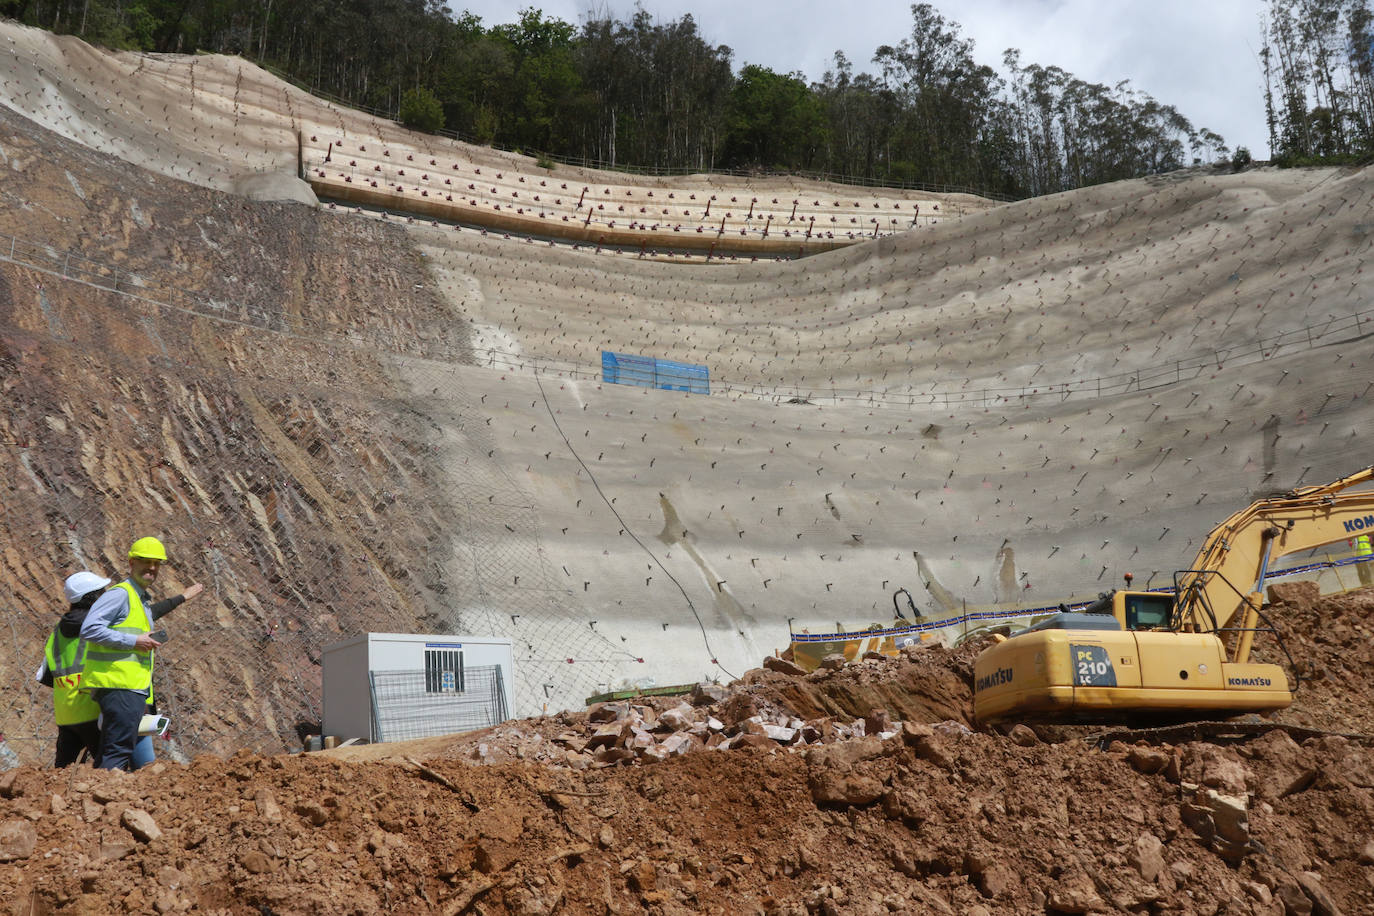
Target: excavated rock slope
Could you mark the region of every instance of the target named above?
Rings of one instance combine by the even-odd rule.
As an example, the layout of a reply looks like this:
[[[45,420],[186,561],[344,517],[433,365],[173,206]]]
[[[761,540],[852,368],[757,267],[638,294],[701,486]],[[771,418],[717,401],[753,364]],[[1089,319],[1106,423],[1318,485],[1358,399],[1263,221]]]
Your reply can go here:
[[[795,263],[671,264],[236,196],[205,176],[239,173],[210,153],[244,139],[232,99],[195,97],[194,153],[177,146],[176,180],[130,165],[157,155],[151,114],[126,105],[65,104],[64,59],[32,56],[15,40],[0,84],[41,96],[20,113],[0,98],[0,443],[8,475],[0,513],[0,565],[12,600],[0,674],[11,687],[0,711],[0,897],[11,912],[550,912],[1357,913],[1373,911],[1370,753],[1358,739],[1273,733],[1242,744],[1089,747],[1071,730],[969,731],[971,645],[810,676],[754,668],[789,636],[887,619],[899,584],[927,611],[1058,602],[1109,586],[1127,568],[1153,586],[1188,563],[1206,529],[1263,492],[1334,479],[1369,464],[1369,170],[1186,172],[1019,203]],[[30,679],[61,604],[59,581],[80,566],[119,575],[131,540],[159,532],[173,552],[161,589],[203,581],[207,592],[166,620],[173,639],[158,659],[158,692],[175,725],[157,766],[134,776],[42,769],[54,737],[48,695]],[[319,661],[325,645],[367,630],[510,636],[516,649],[515,712],[530,717],[463,739],[306,757],[279,756],[321,725]],[[1292,589],[1272,609],[1305,676],[1297,704],[1277,721],[1342,733],[1369,733],[1368,594],[1326,600]],[[602,384],[600,349],[708,364],[711,396]],[[728,694],[577,712],[585,696],[628,683],[734,682]],[[70,59],[103,73],[100,52],[67,44]],[[1343,545],[1297,561],[1340,560]]]

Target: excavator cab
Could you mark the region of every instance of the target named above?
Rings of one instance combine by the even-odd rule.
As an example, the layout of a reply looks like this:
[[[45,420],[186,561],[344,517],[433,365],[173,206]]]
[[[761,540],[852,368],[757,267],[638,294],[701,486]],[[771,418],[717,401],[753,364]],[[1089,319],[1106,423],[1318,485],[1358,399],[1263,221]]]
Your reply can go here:
[[[1125,592],[1122,599],[1126,630],[1151,630],[1166,629],[1171,626],[1175,604],[1174,595],[1170,593],[1138,592]]]
[[[1175,607],[1175,596],[1173,591],[1163,592],[1134,591],[1128,589],[1103,592],[1097,600],[1084,607],[1080,613],[1084,615],[1114,618],[1121,629],[1133,631],[1167,629],[1172,626]]]

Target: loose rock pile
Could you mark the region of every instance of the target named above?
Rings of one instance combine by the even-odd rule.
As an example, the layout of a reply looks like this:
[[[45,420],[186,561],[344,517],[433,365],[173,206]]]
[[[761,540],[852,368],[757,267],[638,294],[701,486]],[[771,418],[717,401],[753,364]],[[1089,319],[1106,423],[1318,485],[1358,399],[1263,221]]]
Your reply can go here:
[[[606,703],[593,707],[586,715],[586,728],[561,732],[553,741],[566,749],[566,762],[575,769],[633,761],[658,761],[694,751],[752,748],[804,747],[866,736],[872,730],[884,739],[895,734],[884,710],[876,709],[868,716],[846,724],[829,718],[806,720],[777,711],[758,712],[747,694],[721,702],[726,694],[717,687],[697,684],[688,702]]]
[[[967,667],[978,647],[970,646],[957,651],[914,648],[905,650],[901,661],[873,653],[855,663],[825,666],[810,674],[790,662],[772,657],[729,687],[702,683],[682,697],[648,697],[598,704],[583,713],[564,713],[501,726],[455,740],[455,746],[469,745],[460,755],[477,762],[492,763],[521,759],[580,769],[655,762],[698,751],[802,749],[871,736],[887,739],[901,732],[904,722],[888,711],[893,686],[923,682],[930,694],[950,698],[939,707],[928,696],[921,702],[898,703],[898,708],[925,721],[945,721],[947,728],[968,731],[972,697],[967,683],[951,670]],[[935,720],[932,710],[951,715],[947,720]],[[930,678],[931,668],[942,669],[939,677]]]

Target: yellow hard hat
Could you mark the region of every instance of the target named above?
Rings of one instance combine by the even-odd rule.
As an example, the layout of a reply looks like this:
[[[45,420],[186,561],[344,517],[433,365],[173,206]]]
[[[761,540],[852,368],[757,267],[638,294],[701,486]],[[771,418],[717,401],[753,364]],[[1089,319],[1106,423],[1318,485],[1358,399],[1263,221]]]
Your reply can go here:
[[[139,558],[167,562],[167,555],[164,546],[157,538],[149,536],[136,540],[131,547],[129,553],[129,558]]]

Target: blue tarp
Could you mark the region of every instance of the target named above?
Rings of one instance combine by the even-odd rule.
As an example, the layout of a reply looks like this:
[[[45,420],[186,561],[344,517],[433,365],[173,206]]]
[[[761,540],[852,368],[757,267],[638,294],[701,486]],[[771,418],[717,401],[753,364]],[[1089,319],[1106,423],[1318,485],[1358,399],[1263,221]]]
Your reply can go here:
[[[681,391],[709,395],[709,373],[706,366],[680,363],[635,355],[602,351],[603,382]]]

